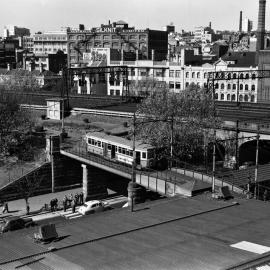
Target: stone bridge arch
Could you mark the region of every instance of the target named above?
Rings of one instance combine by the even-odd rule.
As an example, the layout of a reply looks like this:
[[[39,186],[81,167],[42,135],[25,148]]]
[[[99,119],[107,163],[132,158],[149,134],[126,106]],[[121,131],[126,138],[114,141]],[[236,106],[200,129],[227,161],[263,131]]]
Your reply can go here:
[[[256,164],[256,150],[257,140],[252,140],[244,142],[240,145],[239,150],[239,166],[243,165],[247,162],[251,164]],[[258,163],[261,164],[269,163],[270,161],[270,140],[261,140],[260,138],[259,143],[259,148]]]

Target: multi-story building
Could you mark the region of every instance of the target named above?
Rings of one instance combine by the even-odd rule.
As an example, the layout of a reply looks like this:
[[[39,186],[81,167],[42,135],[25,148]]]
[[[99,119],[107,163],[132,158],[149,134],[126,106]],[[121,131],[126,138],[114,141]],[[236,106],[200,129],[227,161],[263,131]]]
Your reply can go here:
[[[67,55],[60,51],[59,51],[55,54],[42,54],[36,55],[26,54],[28,53],[23,54],[23,58],[22,63],[23,61],[23,67],[25,70],[29,70],[30,66],[34,64],[34,69],[39,71],[41,66],[43,70],[47,70],[53,72],[57,74],[61,71],[66,67],[67,67]]]
[[[16,48],[20,47],[19,46],[19,42],[17,39],[13,39],[7,38],[0,42],[0,67],[6,68],[8,63],[11,64],[12,67],[15,67],[16,63]]]
[[[129,90],[131,95],[140,95],[142,92],[153,91],[153,87],[148,87],[151,83],[155,83],[154,91],[160,87],[168,87],[170,91],[179,93],[193,84],[202,87],[207,87],[208,77],[208,72],[223,71],[227,71],[231,72],[232,76],[231,80],[215,81],[215,96],[216,100],[238,102],[258,102],[258,79],[251,75],[259,69],[255,62],[255,53],[245,52],[247,53],[229,53],[215,62],[195,64],[195,65],[190,64],[194,55],[187,52],[185,48],[181,50],[180,58],[176,61],[172,62],[168,61],[139,60],[131,61],[125,61],[124,59],[112,60],[109,53],[111,49],[97,49],[98,50],[108,50],[100,52],[101,54],[106,53],[106,57],[99,58],[107,61],[102,65],[113,66],[128,66],[129,74],[128,72]],[[126,95],[126,89],[125,80],[121,78],[121,74],[107,74],[103,81],[103,85],[107,90],[107,95]],[[93,93],[92,88],[97,82],[96,78],[94,81],[86,76],[85,79],[86,83],[84,87],[78,86],[78,94],[82,93],[89,94]],[[84,54],[85,63],[87,63],[87,53]],[[74,80],[81,81],[79,77]],[[90,61],[88,66],[94,63]]]
[[[58,53],[56,52],[60,50],[67,54],[67,31],[48,31],[50,32],[38,33],[34,34],[33,37],[33,43],[34,41],[33,47],[33,51],[36,55],[41,54],[53,54]]]
[[[22,48],[27,51],[32,52],[34,51],[34,40],[32,36],[23,36],[22,39]]]
[[[92,28],[91,30],[85,30],[83,25],[80,25],[80,28],[76,30],[69,29],[67,33],[68,37],[68,65],[70,66],[82,62],[82,56],[84,52],[89,52],[91,48],[97,47],[102,48],[110,48],[120,50],[127,52],[133,52],[135,58],[136,50],[141,59],[152,59],[153,56],[156,61],[164,60],[167,58],[168,48],[168,33],[164,31],[146,29],[140,30],[133,27],[129,27],[127,23],[123,21],[119,21],[106,25],[102,25],[99,27]]]
[[[18,37],[29,36],[30,34],[30,30],[26,28],[14,26],[15,25],[8,25],[4,27],[4,38],[11,37]]]

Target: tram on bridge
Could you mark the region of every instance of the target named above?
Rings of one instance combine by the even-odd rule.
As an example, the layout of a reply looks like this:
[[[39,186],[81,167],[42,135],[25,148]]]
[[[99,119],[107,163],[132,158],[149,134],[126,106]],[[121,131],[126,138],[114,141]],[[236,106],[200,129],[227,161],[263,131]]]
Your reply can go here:
[[[130,165],[132,165],[133,159],[133,142],[124,138],[110,135],[100,132],[92,132],[85,135],[86,136],[87,151],[110,159]],[[149,144],[144,143],[141,141],[135,141],[135,165],[142,168],[153,167],[154,165],[155,148]]]

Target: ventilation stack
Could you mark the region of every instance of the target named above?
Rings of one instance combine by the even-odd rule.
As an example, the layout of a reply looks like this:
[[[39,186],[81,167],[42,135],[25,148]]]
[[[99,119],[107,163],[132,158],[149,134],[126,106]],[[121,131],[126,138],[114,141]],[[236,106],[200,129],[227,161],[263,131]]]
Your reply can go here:
[[[264,45],[265,27],[265,16],[266,4],[266,0],[259,0],[259,4],[258,21],[257,36],[257,40],[256,51],[262,50],[264,49]]]

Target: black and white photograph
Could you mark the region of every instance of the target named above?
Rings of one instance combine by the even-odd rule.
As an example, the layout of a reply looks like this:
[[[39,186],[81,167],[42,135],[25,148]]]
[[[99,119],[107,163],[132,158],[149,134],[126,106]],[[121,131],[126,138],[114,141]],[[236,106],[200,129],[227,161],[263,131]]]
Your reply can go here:
[[[266,270],[270,270],[270,0],[166,0],[1,0],[0,29],[0,270]]]

